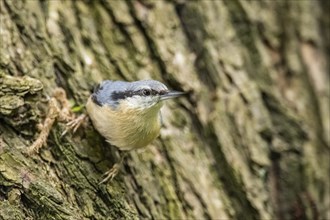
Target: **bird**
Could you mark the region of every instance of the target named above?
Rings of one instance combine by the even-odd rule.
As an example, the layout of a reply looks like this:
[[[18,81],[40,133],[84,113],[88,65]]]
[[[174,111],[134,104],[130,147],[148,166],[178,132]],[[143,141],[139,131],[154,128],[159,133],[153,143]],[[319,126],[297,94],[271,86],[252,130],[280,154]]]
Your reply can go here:
[[[185,95],[185,92],[169,90],[166,85],[158,81],[150,79],[130,82],[106,80],[101,82],[87,100],[86,109],[89,117],[95,129],[104,137],[107,142],[116,147],[122,152],[119,162],[115,163],[112,168],[103,175],[104,177],[100,184],[112,179],[117,175],[125,157],[129,151],[146,147],[160,134],[161,124],[161,112],[160,110],[163,105],[163,101]]]

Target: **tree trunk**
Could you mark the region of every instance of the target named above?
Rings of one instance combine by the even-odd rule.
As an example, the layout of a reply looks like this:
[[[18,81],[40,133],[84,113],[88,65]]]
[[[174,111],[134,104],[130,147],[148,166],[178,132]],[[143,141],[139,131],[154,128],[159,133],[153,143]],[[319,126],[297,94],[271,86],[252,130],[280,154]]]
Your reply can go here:
[[[81,1],[1,0],[0,120],[0,216],[4,219],[258,219],[330,219],[329,154],[330,150],[329,75],[330,40],[329,1],[246,1],[242,0],[204,1],[169,0],[147,1],[137,0]],[[47,110],[47,96],[51,97],[56,87],[64,88],[78,115],[85,111],[80,106],[85,103],[94,85],[104,79],[131,81],[149,78],[159,80],[175,90],[191,91],[188,97],[167,102],[162,110],[163,126],[160,137],[145,149],[130,152],[119,175],[110,183],[98,185],[102,175],[116,160],[116,148],[107,144],[88,122],[75,133],[60,137],[66,125],[57,121],[52,128],[46,144],[37,155],[27,156],[23,152],[38,136],[37,124],[44,121]]]

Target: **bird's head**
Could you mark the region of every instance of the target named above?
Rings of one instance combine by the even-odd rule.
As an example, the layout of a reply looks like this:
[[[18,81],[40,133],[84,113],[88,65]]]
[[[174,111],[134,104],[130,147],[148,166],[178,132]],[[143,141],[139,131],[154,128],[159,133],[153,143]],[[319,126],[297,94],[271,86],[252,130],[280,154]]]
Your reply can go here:
[[[170,91],[164,84],[158,81],[154,80],[144,80],[132,82],[114,81],[106,80],[99,84],[92,96],[92,100],[99,106],[108,105],[114,110],[118,109],[121,107],[140,110],[159,109],[161,106],[163,100],[174,98],[184,95],[186,93],[174,91]]]

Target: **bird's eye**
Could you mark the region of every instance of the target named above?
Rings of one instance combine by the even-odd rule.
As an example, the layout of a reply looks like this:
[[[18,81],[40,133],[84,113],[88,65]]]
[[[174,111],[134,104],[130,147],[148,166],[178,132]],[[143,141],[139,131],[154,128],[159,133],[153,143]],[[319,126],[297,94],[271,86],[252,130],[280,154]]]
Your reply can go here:
[[[142,95],[147,96],[149,96],[151,93],[151,91],[147,89],[144,89],[141,91]]]

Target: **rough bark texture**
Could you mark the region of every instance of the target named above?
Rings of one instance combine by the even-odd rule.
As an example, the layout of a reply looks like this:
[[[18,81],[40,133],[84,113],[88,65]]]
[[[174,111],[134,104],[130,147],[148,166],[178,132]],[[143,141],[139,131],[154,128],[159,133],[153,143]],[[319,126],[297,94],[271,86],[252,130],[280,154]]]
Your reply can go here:
[[[1,0],[0,115],[0,218],[7,219],[274,219],[330,219],[329,176],[330,171],[329,74],[330,39],[329,34],[329,1],[240,1],[236,0],[220,1],[141,1],[77,1]],[[104,79],[131,80],[156,78],[176,90],[192,91],[189,97],[167,103],[163,109],[164,126],[158,139],[145,150],[131,152],[120,174],[110,184],[98,185],[101,176],[115,161],[116,150],[105,142],[89,123],[76,134],[60,137],[65,124],[55,123],[45,147],[38,154],[29,157],[22,153],[38,136],[37,124],[43,121],[46,113],[47,99],[57,87],[63,87],[76,106],[84,105],[94,84]]]

